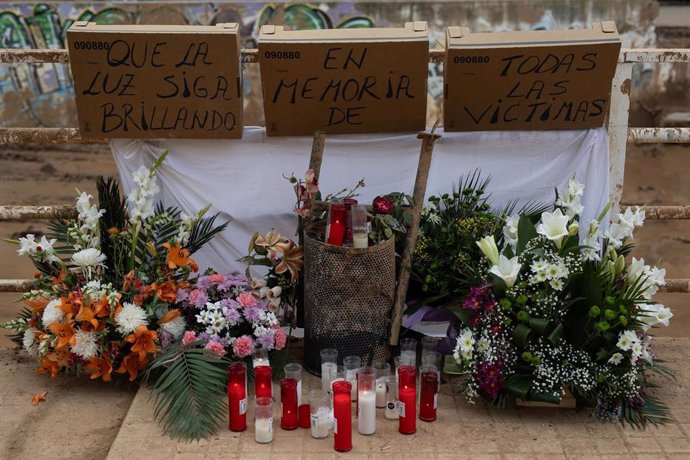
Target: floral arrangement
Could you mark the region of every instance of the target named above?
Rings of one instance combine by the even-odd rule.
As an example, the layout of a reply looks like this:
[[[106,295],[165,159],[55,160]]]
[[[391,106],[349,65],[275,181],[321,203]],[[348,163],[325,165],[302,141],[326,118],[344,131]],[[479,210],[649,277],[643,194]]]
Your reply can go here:
[[[38,270],[32,290],[19,298],[28,306],[17,319],[2,326],[15,331],[17,339],[26,351],[37,359],[39,372],[55,377],[61,373],[86,373],[93,379],[109,381],[116,375],[125,375],[132,382],[164,345],[181,338],[187,324],[175,304],[179,291],[189,287],[189,275],[199,269],[190,256],[226,225],[214,226],[215,216],[204,219],[205,209],[193,217],[184,216],[177,208],[164,209],[152,201],[159,190],[155,173],[165,158],[167,151],[149,168],[142,167],[133,175],[136,186],[125,200],[120,195],[118,182],[101,178],[97,182],[99,204],[94,204],[92,195],[80,192],[76,205],[78,214],[75,219],[51,221],[52,235],[38,237],[32,233],[19,239],[19,255],[29,256]]]
[[[584,187],[572,179],[565,190],[558,194],[554,212],[543,212],[538,220],[522,215],[507,219],[500,248],[491,234],[476,242],[484,257],[480,269],[484,275],[484,281],[472,287],[460,305],[452,308],[460,322],[454,354],[458,372],[464,375],[462,389],[470,399],[482,397],[501,406],[515,399],[559,403],[566,388],[573,393],[579,406],[591,408],[599,419],[623,421],[638,427],[665,422],[668,418],[668,409],[651,394],[654,384],[647,379],[650,372],[671,375],[652,351],[650,328],[668,323],[673,314],[667,307],[653,303],[651,298],[664,282],[665,269],[647,266],[642,259],[625,260],[632,248],[626,241],[632,238],[634,229],[644,223],[644,211],[638,208],[618,214],[606,232],[600,232],[600,223],[609,211],[607,207],[596,220],[590,222],[580,241],[580,217]]]
[[[280,286],[268,289],[265,280],[256,280],[251,287],[246,277],[239,273],[223,275],[211,270],[197,279],[194,286],[178,291],[177,300],[188,325],[181,340],[183,345],[195,342],[218,355],[241,359],[251,356],[253,349],[259,347],[269,350],[280,350],[285,346],[287,335],[281,327],[275,313],[281,301],[270,302],[280,297]]]
[[[481,178],[480,171],[476,170],[469,175],[462,177],[450,193],[430,196],[421,216],[419,234],[416,243],[408,297],[412,299],[408,304],[408,314],[425,305],[437,306],[457,302],[466,296],[470,288],[483,280],[483,273],[476,269],[483,256],[474,242],[486,235],[493,235],[498,241],[507,216],[514,212],[515,202],[510,203],[501,210],[491,210],[487,189],[491,178]],[[529,204],[518,210],[519,213],[532,216],[547,210],[545,206]]]

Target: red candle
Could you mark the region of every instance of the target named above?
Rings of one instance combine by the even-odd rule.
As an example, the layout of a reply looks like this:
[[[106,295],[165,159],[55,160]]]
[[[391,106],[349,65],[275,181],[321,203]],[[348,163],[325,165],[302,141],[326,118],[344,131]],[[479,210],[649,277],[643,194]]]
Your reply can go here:
[[[351,399],[351,383],[347,381],[338,381],[333,383],[332,389],[333,393],[334,436],[334,447],[336,451],[345,452],[352,450],[352,422]]]
[[[329,232],[327,240],[327,243],[333,245],[342,246],[344,241],[345,233],[346,205],[340,203],[333,203],[331,206]]]
[[[311,412],[309,404],[303,404],[299,406],[299,427],[307,429],[311,428]]]
[[[258,366],[254,369],[255,373],[255,395],[257,398],[262,397],[267,397],[272,398],[272,368],[269,366]]]
[[[399,397],[399,432],[403,434],[412,434],[416,432],[416,368],[412,366],[400,366],[398,369],[399,391],[398,389]]]
[[[436,420],[437,393],[438,389],[438,375],[436,371],[430,370],[421,372],[420,405],[419,416],[420,420],[430,422]]]
[[[228,389],[229,411],[229,430],[236,432],[240,432],[246,430],[247,426],[246,421],[247,404],[246,371],[246,364],[243,362],[235,362],[228,365]]]
[[[298,426],[298,413],[297,390],[297,380],[290,378],[284,378],[280,380],[282,413],[281,420],[281,428],[284,430],[295,430]]]

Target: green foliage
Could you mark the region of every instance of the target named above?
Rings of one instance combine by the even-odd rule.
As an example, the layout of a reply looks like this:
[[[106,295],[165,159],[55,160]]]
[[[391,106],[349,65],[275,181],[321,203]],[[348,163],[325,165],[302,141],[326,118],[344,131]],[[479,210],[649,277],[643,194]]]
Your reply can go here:
[[[202,348],[194,348],[193,344],[185,346],[176,344],[168,347],[152,362],[147,371],[147,380],[151,373],[162,371],[152,389],[152,394],[155,400],[154,411],[155,418],[162,426],[163,432],[172,437],[190,441],[207,438],[217,432],[227,413],[227,398],[226,393],[228,360]]]

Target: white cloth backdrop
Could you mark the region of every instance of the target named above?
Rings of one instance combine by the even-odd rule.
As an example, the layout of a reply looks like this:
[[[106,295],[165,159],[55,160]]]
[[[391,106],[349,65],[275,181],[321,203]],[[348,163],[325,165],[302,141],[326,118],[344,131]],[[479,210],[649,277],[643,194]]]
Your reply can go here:
[[[194,256],[202,269],[211,266],[222,272],[245,269],[237,260],[245,255],[250,237],[257,231],[264,232],[274,228],[286,236],[294,236],[297,217],[291,212],[295,201],[291,185],[281,177],[293,173],[300,178],[308,166],[311,147],[311,137],[267,137],[264,128],[248,127],[242,140],[168,140],[150,141],[119,139],[112,140],[111,147],[126,193],[134,186],[130,175],[142,165],[148,166],[169,146],[170,154],[158,173],[161,190],[160,198],[166,206],[176,205],[190,215],[211,203],[211,212],[221,212],[220,221],[232,219],[226,231]],[[581,131],[548,131],[447,133],[436,143],[426,195],[449,192],[462,174],[471,173],[476,167],[492,178],[489,188],[493,205],[498,206],[510,200],[552,202],[554,198],[554,187],[562,188],[573,174],[586,185],[583,202],[586,211],[581,222],[588,222],[598,214],[608,200],[608,180],[609,162],[607,132],[603,128]],[[341,135],[327,137],[320,181],[322,192],[333,192],[354,185],[362,176],[367,184],[359,198],[360,202],[370,202],[375,196],[396,191],[412,193],[421,141],[411,134]]]

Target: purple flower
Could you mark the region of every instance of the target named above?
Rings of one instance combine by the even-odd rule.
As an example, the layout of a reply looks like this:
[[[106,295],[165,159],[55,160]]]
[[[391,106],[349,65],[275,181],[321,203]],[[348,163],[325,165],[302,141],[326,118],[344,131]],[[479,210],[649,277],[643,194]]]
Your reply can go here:
[[[229,298],[225,298],[220,301],[221,306],[225,308],[232,309],[237,309],[241,308],[241,305],[235,299]]]
[[[491,400],[495,399],[503,388],[503,376],[502,372],[503,368],[503,364],[501,360],[494,362],[483,362],[479,363],[477,371],[477,381],[480,391],[486,395]]]
[[[211,285],[211,284],[210,280],[208,276],[201,276],[197,279],[196,286],[197,288],[205,291],[208,290]]]
[[[186,289],[178,289],[177,292],[176,302],[183,302],[187,300],[189,296],[189,295]]]
[[[198,340],[204,343],[209,341],[210,339],[211,341],[211,335],[206,332],[201,332],[197,337]]]
[[[162,331],[159,336],[162,349],[170,345],[173,341],[173,337],[170,333],[166,331]]]
[[[200,293],[195,297],[194,302],[193,302],[195,307],[199,309],[203,309],[208,301],[208,296],[204,293],[200,291],[199,290]]]
[[[227,319],[229,323],[234,324],[238,323],[241,319],[241,315],[238,309],[234,308],[223,308],[223,312]]]
[[[254,306],[253,307],[249,307],[244,309],[244,315],[247,320],[251,322],[256,322],[259,320],[261,313],[261,309]]]
[[[491,313],[494,309],[496,305],[496,302],[487,285],[479,285],[471,288],[462,303],[462,307],[464,310],[468,310],[475,313]]]
[[[275,337],[273,331],[268,331],[263,333],[259,336],[257,340],[260,345],[265,349],[270,350],[274,348],[275,342]]]
[[[242,273],[236,272],[226,275],[225,280],[217,287],[221,291],[227,291],[234,286],[247,286],[247,279]]]

